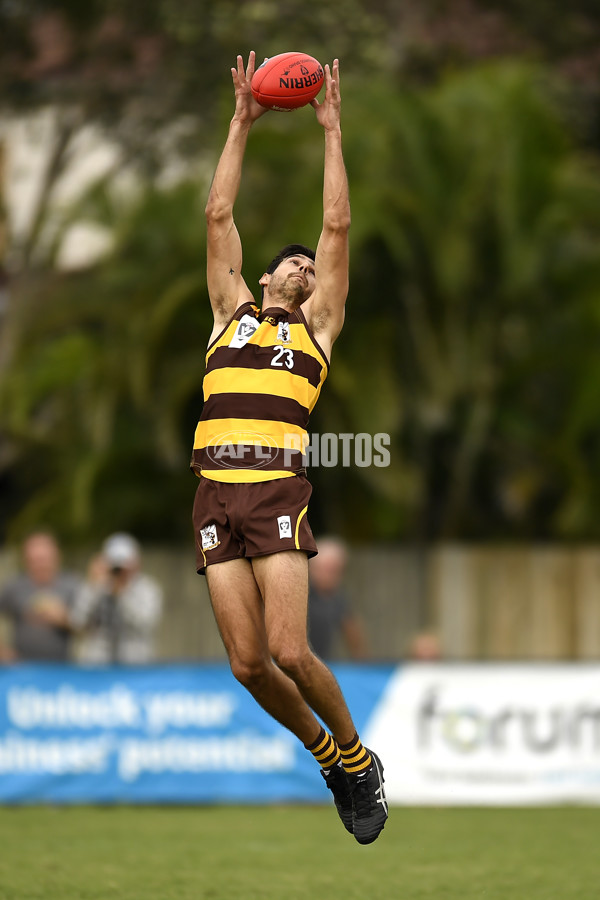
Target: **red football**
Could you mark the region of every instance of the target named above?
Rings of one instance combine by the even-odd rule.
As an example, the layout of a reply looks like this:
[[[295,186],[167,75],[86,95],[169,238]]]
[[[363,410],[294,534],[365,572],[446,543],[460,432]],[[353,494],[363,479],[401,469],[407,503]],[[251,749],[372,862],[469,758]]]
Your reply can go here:
[[[275,110],[291,110],[307,105],[319,93],[324,81],[324,71],[319,62],[309,55],[298,52],[286,52],[267,59],[254,73],[251,83],[252,94],[260,105]]]

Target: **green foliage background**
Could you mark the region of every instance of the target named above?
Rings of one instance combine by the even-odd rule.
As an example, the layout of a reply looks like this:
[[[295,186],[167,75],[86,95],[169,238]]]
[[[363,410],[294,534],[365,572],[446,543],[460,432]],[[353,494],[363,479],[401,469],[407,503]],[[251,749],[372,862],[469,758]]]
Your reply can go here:
[[[1,24],[12,39],[12,53],[2,59],[0,105],[9,117],[52,105],[58,120],[47,175],[28,234],[9,240],[5,266],[9,287],[0,342],[0,531],[9,539],[43,523],[74,544],[102,537],[115,528],[128,528],[143,539],[179,540],[188,536],[194,478],[187,469],[194,426],[200,410],[204,350],[211,326],[204,271],[204,201],[233,107],[229,70],[238,52],[270,56],[293,45],[325,61],[341,57],[344,143],[352,199],[351,284],[346,325],[334,350],[332,370],[311,424],[313,432],[387,432],[391,439],[391,467],[314,469],[313,528],[340,531],[353,540],[522,539],[598,539],[599,459],[600,176],[596,144],[598,99],[589,34],[598,34],[600,17],[592,4],[574,3],[559,25],[542,5],[456,3],[393,4],[355,0],[270,4],[262,2],[97,2],[89,4],[51,2],[0,7]],[[255,286],[267,260],[288,240],[316,244],[321,218],[322,136],[310,108],[261,118],[250,138],[236,219],[243,240],[245,279]],[[92,122],[121,147],[121,164],[68,209],[57,209],[53,193],[78,135]],[[88,269],[67,273],[56,265],[62,237],[77,222],[96,222],[114,236],[111,252]],[[49,22],[70,38],[60,60],[42,66],[39,35]],[[123,195],[118,178],[124,168],[136,172],[137,191]],[[182,176],[168,181],[161,174],[176,159]]]

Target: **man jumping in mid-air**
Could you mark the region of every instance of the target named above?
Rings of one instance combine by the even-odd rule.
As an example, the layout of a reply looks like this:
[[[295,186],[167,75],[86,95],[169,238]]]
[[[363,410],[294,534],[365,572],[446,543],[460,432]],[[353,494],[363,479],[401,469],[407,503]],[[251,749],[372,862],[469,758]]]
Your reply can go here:
[[[342,327],[348,286],[348,237],[350,210],[347,179],[342,154],[338,60],[325,68],[326,93],[323,102],[311,101],[325,136],[323,226],[316,253],[301,245],[288,245],[275,257],[259,281],[264,293],[260,311],[242,276],[242,247],[233,217],[247,139],[253,123],[267,111],[254,100],[250,88],[256,57],[251,51],[246,70],[240,55],[232,72],[235,94],[235,111],[211,187],[207,205],[207,284],[215,321],[206,356],[203,410],[195,435],[192,465],[200,479],[193,510],[199,573],[206,573],[213,610],[234,674],[268,713],[295,734],[318,761],[344,826],[362,845],[376,840],[389,814],[383,786],[383,768],[377,755],[362,745],[341,691],[332,673],[310,649],[307,639],[308,558],[317,552],[306,514],[311,491],[302,463],[308,420],[326,378],[332,346]]]

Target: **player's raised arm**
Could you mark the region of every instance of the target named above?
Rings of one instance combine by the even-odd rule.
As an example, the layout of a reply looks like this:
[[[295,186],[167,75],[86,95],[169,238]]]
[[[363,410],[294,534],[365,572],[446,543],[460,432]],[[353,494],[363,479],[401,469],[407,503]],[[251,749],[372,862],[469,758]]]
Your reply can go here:
[[[325,143],[323,204],[323,228],[317,247],[315,265],[316,287],[314,294],[307,303],[308,320],[314,333],[318,334],[324,350],[328,351],[339,333],[343,324],[345,303],[348,291],[348,269],[349,265],[348,234],[351,218],[347,176],[343,159],[340,117],[341,102],[339,83],[339,61],[335,59],[331,71],[328,65],[325,66],[325,76],[326,92],[324,101],[320,104],[316,100],[312,101],[318,121],[324,127]]]
[[[255,65],[255,53],[251,51],[246,70],[241,56],[237,56],[237,68],[232,68],[236,104],[227,139],[216,169],[206,205],[207,235],[207,281],[210,300],[215,320],[215,328],[222,328],[233,314],[238,305],[253,298],[241,275],[242,249],[240,238],[233,217],[233,210],[240,186],[242,167],[248,134],[254,121],[267,111],[254,100],[250,87]]]

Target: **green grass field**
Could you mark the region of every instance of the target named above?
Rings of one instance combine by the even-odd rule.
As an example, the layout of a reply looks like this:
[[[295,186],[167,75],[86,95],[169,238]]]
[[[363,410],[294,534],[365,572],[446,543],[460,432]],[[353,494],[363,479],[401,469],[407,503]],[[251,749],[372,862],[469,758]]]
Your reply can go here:
[[[435,898],[442,900],[572,900],[596,900],[600,894],[600,809],[582,808],[514,809],[431,809],[393,808],[384,832],[375,844],[361,848],[343,829],[332,807],[73,808],[0,808],[0,900],[186,900],[364,900]]]

